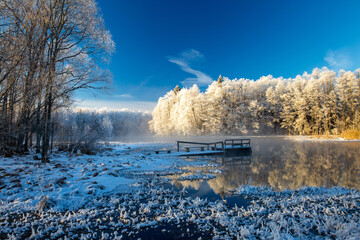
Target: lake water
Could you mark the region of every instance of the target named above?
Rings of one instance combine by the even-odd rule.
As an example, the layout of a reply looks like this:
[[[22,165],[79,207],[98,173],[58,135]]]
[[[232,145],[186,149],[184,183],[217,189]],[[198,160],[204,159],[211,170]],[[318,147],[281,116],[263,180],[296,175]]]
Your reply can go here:
[[[270,186],[276,190],[291,189],[295,189],[305,186],[328,187],[337,186],[360,189],[360,142],[326,141],[295,141],[294,139],[285,137],[251,137],[252,156],[245,156],[228,158],[220,157],[204,157],[205,160],[215,162],[221,164],[218,168],[222,170],[222,173],[216,174],[216,178],[208,180],[191,181],[191,185],[188,180],[178,188],[185,187],[193,191],[201,192],[203,196],[214,194],[224,194],[241,185]],[[198,161],[200,157],[194,158],[195,157],[186,159],[190,161],[194,160]],[[200,170],[195,167],[194,172]]]

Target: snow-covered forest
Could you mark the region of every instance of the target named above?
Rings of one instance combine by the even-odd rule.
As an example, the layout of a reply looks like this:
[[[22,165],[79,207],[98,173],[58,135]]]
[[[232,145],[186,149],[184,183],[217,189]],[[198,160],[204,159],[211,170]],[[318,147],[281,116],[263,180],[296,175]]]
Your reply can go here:
[[[294,78],[276,78],[270,75],[256,80],[251,80],[242,78],[231,80],[220,76],[218,80],[209,85],[205,92],[201,92],[197,85],[187,89],[177,87],[161,98],[153,112],[153,118],[150,124],[151,130],[160,135],[184,135],[225,134],[229,135],[248,134],[271,134],[286,133],[304,135],[339,134],[348,129],[357,129],[360,123],[360,69],[353,72],[341,70],[337,73],[324,67],[323,69],[315,68],[311,74],[305,73]]]

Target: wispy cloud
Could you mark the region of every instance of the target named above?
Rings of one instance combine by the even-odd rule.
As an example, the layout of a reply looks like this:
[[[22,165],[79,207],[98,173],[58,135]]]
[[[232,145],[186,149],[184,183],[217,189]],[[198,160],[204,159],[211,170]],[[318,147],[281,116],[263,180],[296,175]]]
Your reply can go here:
[[[324,58],[324,59],[330,68],[336,71],[338,71],[342,69],[347,70],[355,70],[355,69],[360,67],[360,45],[357,46],[347,47],[335,50],[329,50]]]
[[[190,65],[192,62],[200,60],[204,58],[204,56],[198,51],[193,49],[189,49],[189,50],[182,52],[179,57],[169,57],[168,59],[170,62],[175,64],[179,66],[182,70],[188,73],[195,75],[195,77],[191,78],[187,78],[183,81],[180,83],[184,86],[193,86],[191,85],[196,84],[199,86],[206,86],[210,84],[213,80],[210,76],[198,70],[193,69]]]
[[[77,99],[78,101],[76,105],[76,108],[80,109],[95,110],[117,111],[128,110],[133,111],[152,112],[155,107],[157,103],[156,102],[144,101],[129,101],[107,100],[102,100],[98,99],[94,100],[81,100]]]
[[[202,54],[198,51],[194,49],[189,49],[187,50],[182,52],[180,55],[182,59],[188,62],[190,62],[202,60],[205,58],[203,54]]]
[[[348,70],[353,64],[350,56],[341,51],[336,51],[330,50],[324,58],[325,62],[326,61],[330,68],[334,69],[335,70],[339,70],[341,69]]]
[[[119,98],[126,98],[127,99],[132,98],[134,97],[130,94],[121,94],[119,95],[114,95],[114,97]]]

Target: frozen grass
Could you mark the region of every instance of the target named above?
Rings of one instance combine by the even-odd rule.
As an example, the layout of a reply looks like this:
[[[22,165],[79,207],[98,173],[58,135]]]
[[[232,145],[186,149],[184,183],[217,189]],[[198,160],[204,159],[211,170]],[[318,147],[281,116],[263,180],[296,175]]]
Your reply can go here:
[[[344,131],[343,131],[340,136],[340,137],[345,139],[346,140],[360,140],[360,130],[356,129],[349,129]]]
[[[211,202],[206,199],[187,197],[186,191],[175,192],[162,186],[171,180],[162,176],[172,174],[183,175],[185,181],[213,176],[208,174],[208,170],[217,166],[204,162],[190,163],[180,159],[159,156],[152,154],[153,150],[167,145],[118,145],[113,151],[108,151],[96,156],[81,156],[70,159],[62,154],[55,155],[51,164],[38,166],[36,161],[29,157],[21,157],[1,160],[0,226],[0,239],[54,239],[58,238],[77,239],[150,239],[154,238],[201,239],[326,239],[357,239],[360,234],[360,194],[358,190],[337,187],[331,188],[319,188],[309,187],[279,192],[267,187],[239,186],[233,193],[251,200],[250,207],[231,207],[222,201]],[[185,166],[193,163],[199,170],[190,178]]]

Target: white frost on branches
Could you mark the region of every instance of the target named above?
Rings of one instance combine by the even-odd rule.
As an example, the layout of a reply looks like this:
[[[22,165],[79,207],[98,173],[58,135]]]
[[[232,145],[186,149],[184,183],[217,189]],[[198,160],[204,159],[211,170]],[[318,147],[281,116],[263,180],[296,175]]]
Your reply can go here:
[[[241,79],[232,80],[225,78],[221,81],[213,81],[203,93],[195,84],[190,88],[184,88],[179,91],[170,91],[164,97],[160,98],[157,105],[152,114],[153,118],[150,124],[151,130],[160,135],[196,135],[221,133],[230,135],[241,134],[266,133],[275,133],[310,134],[335,134],[350,128],[356,128],[360,123],[360,109],[359,105],[360,97],[360,69],[353,72],[340,70],[338,74],[324,67],[323,69],[316,68],[310,73],[306,72],[293,78],[285,79],[281,77],[264,76],[257,80]]]

